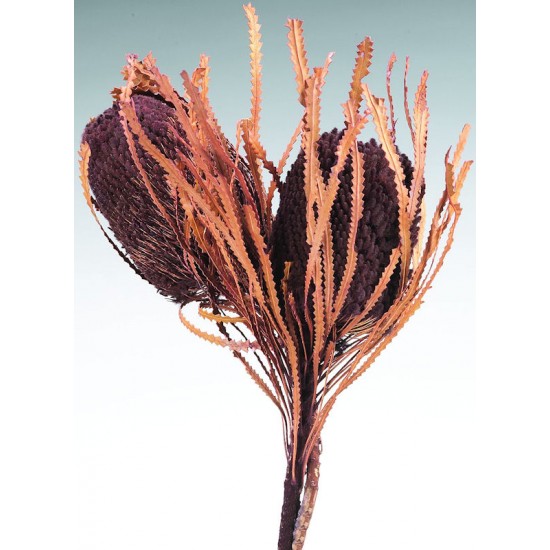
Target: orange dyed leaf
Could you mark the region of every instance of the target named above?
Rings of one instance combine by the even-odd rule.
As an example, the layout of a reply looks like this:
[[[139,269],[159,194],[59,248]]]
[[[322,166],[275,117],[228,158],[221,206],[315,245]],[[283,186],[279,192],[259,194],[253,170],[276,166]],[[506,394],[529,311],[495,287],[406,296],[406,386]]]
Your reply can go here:
[[[261,50],[262,44],[261,40],[260,25],[254,7],[250,4],[244,6],[244,8],[248,23],[250,45],[251,86],[252,86],[251,108],[252,134],[255,139],[259,139],[259,126],[261,107],[262,82],[261,71],[261,61],[262,55]]]
[[[305,83],[309,75],[308,63],[303,34],[303,21],[295,19],[290,19],[286,22],[289,29],[288,36],[288,44],[291,54],[291,59],[295,70],[297,89],[300,103],[305,106],[304,91],[305,93]]]

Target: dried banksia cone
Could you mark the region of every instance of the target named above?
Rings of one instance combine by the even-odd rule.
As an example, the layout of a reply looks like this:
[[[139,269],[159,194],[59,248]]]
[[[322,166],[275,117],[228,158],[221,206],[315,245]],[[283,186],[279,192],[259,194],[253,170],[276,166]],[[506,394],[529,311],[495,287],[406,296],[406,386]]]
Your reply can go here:
[[[356,266],[344,305],[338,322],[344,323],[361,312],[390,260],[391,251],[399,244],[399,206],[394,173],[391,169],[382,148],[372,139],[365,143],[358,141],[357,147],[361,160],[359,177],[362,178],[361,211],[355,235]],[[292,265],[286,286],[296,295],[299,307],[303,299],[303,284],[309,247],[306,236],[305,154],[303,149],[289,171],[282,189],[280,204],[274,224],[272,254],[275,273],[278,279],[282,278],[285,263],[290,261]],[[344,275],[348,255],[347,251],[353,212],[353,182],[352,159],[349,155],[342,170],[338,175],[339,187],[330,215],[334,263],[333,284],[337,288]],[[344,132],[334,129],[321,135],[317,144],[318,161],[325,186],[336,161],[336,150]],[[400,273],[399,264],[393,273],[388,286],[370,313],[371,318],[378,317],[389,308],[396,296]],[[399,158],[405,179],[404,183],[409,193],[414,173],[412,164],[406,155],[400,153]],[[417,215],[411,222],[411,245],[415,245],[418,237],[420,203],[423,197],[424,182],[418,197]]]
[[[460,162],[470,127],[463,128],[454,154],[445,156],[445,185],[431,222],[426,224],[424,171],[429,113],[426,98],[427,75],[424,71],[409,110],[406,62],[403,110],[414,148],[410,160],[397,148],[394,104],[389,87],[395,59],[392,55],[387,70],[387,101],[374,95],[363,80],[369,72],[373,42],[367,37],[359,44],[349,94],[343,105],[342,130],[320,133],[320,100],[332,53],[321,67],[309,68],[300,20],[288,20],[288,40],[303,114],[279,163],[269,160],[260,140],[261,88],[261,30],[253,7],[244,6],[249,26],[252,86],[251,116],[238,122],[234,147],[222,133],[208,99],[208,60],[205,56],[191,76],[182,71],[185,94],[182,100],[149,55],[141,62],[131,57],[125,72],[127,86],[116,90],[118,117],[134,162],[129,169],[124,154],[118,169],[93,141],[107,122],[98,120],[86,130],[81,149],[81,176],[86,197],[95,215],[94,204],[105,214],[118,240],[124,245],[134,263],[162,292],[181,302],[180,319],[189,330],[214,344],[228,347],[281,414],[287,463],[278,545],[279,550],[302,549],[318,491],[322,428],[339,395],[367,369],[420,306],[450,248],[461,210],[458,198],[472,161]],[[185,303],[196,300],[200,317],[212,322],[216,335],[189,322]],[[168,117],[151,128],[148,108],[152,101]],[[285,165],[298,138],[302,150],[284,178]],[[379,142],[360,140],[361,131],[371,122]],[[128,210],[136,217],[140,235],[124,242],[127,230],[133,235]],[[121,201],[109,195],[122,185],[131,193]],[[276,192],[281,193],[278,213],[272,213],[272,202]],[[262,168],[270,175],[268,186],[262,181]],[[126,182],[131,172],[134,189]],[[94,166],[94,146],[99,159]]]
[[[182,174],[192,183],[194,177],[181,160],[190,156],[190,146],[184,129],[178,121],[176,106],[187,111],[186,100],[175,93],[168,102],[157,93],[154,81],[149,80],[145,66],[154,62],[150,56],[142,63],[132,54],[122,73],[129,83],[127,88],[116,88],[111,92],[115,100],[112,106],[87,124],[81,141],[89,151],[86,161],[89,187],[94,198],[85,190],[93,212],[96,208],[108,222],[115,240],[106,235],[118,252],[137,273],[152,284],[162,294],[183,305],[207,296],[208,288],[196,275],[186,256],[185,247],[180,235],[187,223],[175,186],[168,185],[166,171],[145,149],[131,129],[123,107],[131,105],[132,111],[150,144],[162,151],[166,157],[180,166]],[[250,177],[242,161],[240,166],[249,182]],[[115,241],[120,244],[124,252],[118,248]],[[206,267],[209,259],[204,258]],[[235,151],[229,146],[233,156]]]

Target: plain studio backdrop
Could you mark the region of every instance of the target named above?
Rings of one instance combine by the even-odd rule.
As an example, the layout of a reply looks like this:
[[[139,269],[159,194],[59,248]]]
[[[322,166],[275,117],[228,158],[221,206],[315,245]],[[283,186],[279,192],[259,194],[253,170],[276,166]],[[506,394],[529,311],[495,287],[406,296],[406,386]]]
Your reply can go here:
[[[194,337],[178,322],[177,307],[160,296],[125,265],[102,236],[77,189],[75,196],[76,349],[75,394],[77,425],[79,550],[267,549],[276,547],[285,465],[279,413],[229,353]],[[472,500],[475,453],[472,438],[474,402],[474,346],[475,168],[468,177],[461,201],[464,209],[453,247],[424,304],[370,370],[339,398],[323,433],[320,490],[306,545],[308,549],[474,549]],[[443,156],[467,121],[474,127],[463,158],[475,158],[475,2],[430,0],[373,2],[269,2],[255,1],[263,32],[263,106],[260,135],[271,158],[279,159],[301,114],[286,42],[286,18],[303,18],[310,66],[320,65],[329,51],[336,52],[322,97],[322,129],[343,125],[340,105],[346,98],[357,45],[368,34],[375,41],[374,60],[368,80],[375,94],[385,95],[385,68],[392,51],[398,56],[392,83],[398,118],[398,144],[403,152],[413,155],[402,106],[402,77],[406,55],[411,57],[409,88],[413,93],[423,68],[430,72],[428,87],[430,122],[426,181],[430,214],[444,186]],[[202,52],[211,57],[211,103],[226,135],[234,141],[236,120],[247,117],[250,108],[248,35],[241,1],[77,1],[75,7],[75,151],[86,123],[111,105],[110,90],[119,84],[127,52],[144,56],[151,50],[162,70],[180,90],[180,70],[193,71]],[[369,123],[362,137],[374,136]]]

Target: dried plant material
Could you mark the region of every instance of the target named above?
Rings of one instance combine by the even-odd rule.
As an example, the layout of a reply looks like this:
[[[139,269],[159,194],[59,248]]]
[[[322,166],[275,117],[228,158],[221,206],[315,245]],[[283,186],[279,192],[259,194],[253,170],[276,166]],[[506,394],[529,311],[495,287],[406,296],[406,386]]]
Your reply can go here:
[[[303,22],[296,19],[289,19],[286,26],[289,28],[288,37],[288,44],[291,54],[291,58],[294,68],[296,76],[297,89],[300,103],[305,106],[304,96],[305,90],[305,84],[310,72],[308,67],[308,63],[303,34]]]
[[[371,63],[373,51],[373,43],[370,37],[366,37],[358,46],[357,51],[357,55],[351,83],[351,88],[349,94],[349,101],[353,111],[356,111],[360,105],[362,93],[362,87],[361,82],[368,74]]]
[[[343,103],[342,130],[322,131],[321,98],[332,57],[330,52],[322,66],[309,69],[301,20],[288,19],[288,43],[303,113],[279,162],[269,158],[260,138],[262,47],[259,20],[251,4],[244,6],[250,39],[251,115],[238,122],[234,147],[223,134],[209,101],[209,58],[203,54],[191,76],[183,70],[183,96],[176,91],[151,54],[141,61],[131,55],[122,73],[127,84],[113,90],[114,105],[87,125],[82,138],[80,170],[84,196],[98,224],[100,212],[112,230],[113,238],[101,227],[106,237],[135,271],[180,305],[180,320],[189,331],[212,344],[228,348],[281,414],[287,463],[278,550],[302,549],[318,493],[322,428],[338,397],[369,368],[421,304],[450,248],[461,211],[459,196],[472,161],[461,162],[470,126],[461,131],[456,149],[445,156],[445,186],[430,224],[426,223],[425,168],[428,135],[427,72],[422,75],[410,110],[407,79],[409,60],[405,62],[404,108],[414,153],[412,161],[398,149],[391,76],[398,58],[393,53],[385,70],[387,101],[374,95],[365,81],[372,62],[373,43],[369,36],[359,43],[348,96]],[[197,301],[199,324],[212,323],[210,331],[193,324],[184,313]],[[361,131],[371,122],[379,141],[360,141]],[[299,138],[301,151],[284,176],[283,171]],[[277,213],[271,211],[276,192],[281,193]],[[264,183],[262,167],[271,179]]]
[[[391,129],[390,133],[393,140],[395,144],[396,132],[396,123],[394,109],[393,98],[391,92],[391,77],[394,65],[397,60],[395,53],[392,53],[388,63],[386,74],[386,88],[388,97],[388,101],[390,109],[390,115]]]
[[[252,95],[251,104],[252,135],[256,140],[259,136],[259,125],[261,106],[261,61],[262,55],[261,50],[262,44],[260,30],[260,25],[255,10],[251,4],[243,6],[248,21],[250,41],[250,55]]]

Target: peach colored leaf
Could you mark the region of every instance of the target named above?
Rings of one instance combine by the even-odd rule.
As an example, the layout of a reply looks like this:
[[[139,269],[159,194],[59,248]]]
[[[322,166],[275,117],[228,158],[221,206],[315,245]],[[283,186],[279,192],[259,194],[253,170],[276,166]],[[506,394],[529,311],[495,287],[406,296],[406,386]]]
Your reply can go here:
[[[179,311],[179,318],[182,323],[189,331],[203,339],[204,339],[213,344],[223,347],[227,347],[238,352],[246,352],[254,349],[258,349],[257,343],[253,342],[243,341],[239,342],[216,336],[202,330],[197,327],[187,319],[184,317],[182,310],[183,305]]]
[[[343,331],[345,332],[356,332],[361,329],[364,321],[368,319],[368,315],[376,304],[386,289],[395,270],[400,256],[399,247],[395,247],[391,255],[389,262],[385,268],[375,288],[364,307],[362,313],[358,316],[350,321]]]
[[[155,205],[172,230],[182,249],[186,249],[181,233],[174,220],[168,213],[163,205],[158,198],[149,178],[138,156],[136,146],[128,125],[131,119],[133,123],[133,129],[139,140],[146,137],[143,129],[139,123],[132,98],[129,101],[120,105],[120,119],[133,162],[138,171],[142,181]],[[172,188],[171,182],[168,180],[168,186]]]
[[[425,109],[426,105],[427,81],[429,75],[427,71],[423,71],[420,82],[415,95],[415,116],[419,112],[423,111]]]
[[[277,169],[278,173],[282,174],[287,161],[294,146],[298,138],[303,130],[304,125],[303,118],[302,118],[296,128],[292,136],[290,141],[285,150],[279,162]]]
[[[340,183],[338,177],[343,167],[347,157],[358,135],[367,121],[367,116],[361,116],[356,119],[354,123],[346,127],[337,147],[336,154],[337,161],[331,170],[330,176],[323,195],[323,201],[319,213],[306,266],[305,283],[306,296],[312,277],[313,264],[316,260],[321,242],[326,234],[326,227],[329,222],[331,209],[337,194],[338,188]]]
[[[472,160],[464,162],[461,168],[458,175],[456,177],[455,190],[451,198],[453,202],[457,201],[463,186],[465,180],[473,162]]]
[[[408,101],[408,87],[407,80],[409,68],[409,58],[407,55],[406,60],[405,67],[403,84],[404,88],[404,109],[407,122],[410,130],[411,136],[413,143],[415,142],[415,133],[413,128],[411,116]]]
[[[409,199],[408,212],[411,223],[416,215],[419,205],[419,199],[424,179],[424,170],[425,166],[429,116],[429,111],[427,105],[427,86],[428,72],[424,70],[415,96],[414,111],[413,113],[414,123],[413,143],[414,147],[414,174],[409,195]]]
[[[304,122],[302,117],[292,136],[290,141],[287,146],[281,158],[277,167],[277,171],[280,176],[283,173],[286,163],[296,142],[302,131]],[[274,178],[269,188],[267,196],[267,212],[271,212],[272,208],[272,203],[275,192],[280,186],[282,183],[279,184]]]
[[[451,148],[450,146],[445,156],[445,179],[447,195],[448,197],[452,197],[454,193],[455,174],[454,173],[454,165],[448,161],[450,153]]]
[[[250,43],[250,56],[252,92],[251,103],[252,136],[257,140],[259,137],[259,126],[261,106],[261,61],[262,55],[261,50],[262,44],[261,40],[260,25],[254,7],[250,4],[243,6],[247,18],[248,24]]]
[[[208,311],[202,307],[199,306],[198,312],[201,317],[205,319],[213,321],[219,323],[227,323],[231,324],[240,323],[246,323],[246,319],[243,317],[232,317],[211,312]]]
[[[313,394],[315,395],[317,391],[317,387],[321,352],[324,345],[325,335],[325,313],[323,289],[323,275],[321,267],[321,260],[315,263],[315,280],[313,294],[314,333],[313,352]],[[314,404],[312,400],[312,408]]]
[[[261,159],[258,155],[259,150],[253,146],[252,124],[249,118],[242,121],[242,128],[243,146],[250,171],[252,175],[254,186],[257,196],[262,197],[264,196],[262,177],[260,169],[260,163]],[[254,202],[249,192],[245,191],[250,198],[246,201],[253,206]]]
[[[416,116],[414,152],[415,158],[413,179],[411,183],[411,187],[409,193],[408,213],[411,223],[415,216],[419,205],[419,199],[424,179],[424,175],[426,158],[427,140],[429,113],[427,106]]]
[[[191,80],[195,86],[199,89],[201,88],[205,72],[205,69],[199,66],[193,72],[191,76]]]
[[[201,95],[202,99],[206,102],[208,98],[209,84],[209,76],[210,70],[209,61],[209,57],[202,53],[200,56],[199,66],[202,70],[201,87]]]
[[[399,205],[399,227],[401,246],[402,265],[401,276],[401,288],[403,288],[408,272],[408,268],[411,255],[410,226],[410,219],[407,214],[408,200],[408,190],[404,184],[405,178],[399,157],[388,130],[388,122],[383,99],[373,96],[367,86],[363,84],[363,87],[369,107],[373,116],[373,119],[379,139],[391,169],[393,169]]]
[[[357,47],[357,54],[355,62],[349,95],[349,99],[354,110],[357,111],[359,107],[362,97],[362,81],[369,73],[369,68],[371,64],[373,51],[373,42],[371,38],[367,36]]]
[[[303,21],[295,19],[288,19],[286,26],[289,28],[288,36],[288,44],[291,54],[291,58],[296,75],[295,79],[297,84],[297,89],[300,103],[305,106],[305,101],[304,97],[305,89],[305,83],[309,75],[308,63],[303,36]]]
[[[392,53],[388,63],[386,74],[386,88],[388,97],[388,101],[390,109],[390,117],[391,127],[390,134],[394,143],[396,138],[396,123],[394,111],[393,99],[391,93],[391,78],[393,67],[397,59],[395,53]]]
[[[345,303],[348,293],[355,271],[357,262],[356,239],[359,222],[363,214],[363,199],[364,181],[362,172],[363,158],[359,151],[357,141],[352,145],[352,192],[350,196],[350,224],[348,234],[346,261],[346,265],[338,291],[334,305],[331,322],[335,323]]]
[[[459,140],[456,147],[455,152],[453,156],[452,163],[456,168],[459,163],[467,141],[470,130],[470,125],[466,124],[463,128],[459,137]]]
[[[420,259],[424,238],[425,227],[427,214],[426,211],[426,202],[425,197],[421,200],[420,213],[419,229],[418,233],[417,242],[413,250],[413,270],[417,269]]]
[[[197,90],[190,81],[189,76],[184,70],[181,74],[184,81],[185,86],[192,99],[191,107],[195,110],[199,124],[206,136],[216,159],[216,164],[213,170],[214,172],[221,171],[221,175],[217,177],[223,192],[220,196],[226,202],[225,210],[232,220],[235,228],[240,226],[236,215],[237,207],[234,195],[230,192],[229,179],[234,173],[241,184],[242,191],[248,196],[248,201],[253,204],[253,201],[248,192],[247,182],[239,169],[235,166],[227,147],[227,141],[223,134],[218,134],[215,129],[208,123],[206,111]],[[257,182],[258,192],[263,192],[261,182]]]
[[[307,242],[311,245],[311,240],[315,225],[315,218],[314,205],[321,202],[322,187],[324,186],[317,149],[320,132],[320,95],[321,91],[320,84],[317,74],[308,78],[305,85],[305,92],[304,97],[306,105],[306,109],[304,121],[305,127],[302,137],[302,147],[305,156],[304,177],[304,189],[306,200],[306,212]]]
[[[319,81],[321,90],[324,87],[327,74],[335,52],[329,52],[322,67],[316,67],[312,70],[317,77]]]
[[[272,176],[276,181],[280,181],[279,173],[273,162],[267,158],[267,153],[265,149],[261,144],[258,139],[251,135],[250,140],[251,145],[254,151],[255,156],[261,161],[264,167]]]

